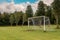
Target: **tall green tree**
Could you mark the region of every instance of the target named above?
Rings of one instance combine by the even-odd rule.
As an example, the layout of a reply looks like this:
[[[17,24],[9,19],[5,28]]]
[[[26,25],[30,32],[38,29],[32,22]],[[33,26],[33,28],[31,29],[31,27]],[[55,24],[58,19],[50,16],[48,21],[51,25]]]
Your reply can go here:
[[[31,5],[28,5],[26,10],[26,14],[27,18],[34,16],[33,15],[33,11]]]
[[[23,15],[23,21],[22,25],[25,23],[23,22],[27,22],[27,16],[25,12]]]
[[[28,5],[26,10],[25,14],[22,15],[24,15],[23,18],[23,23],[28,21],[29,16],[30,17],[33,17],[33,11],[31,5]],[[26,22],[26,24],[27,24],[27,23]]]
[[[9,21],[11,25],[12,26],[14,22],[14,16],[15,15],[11,14],[9,20]]]
[[[48,17],[49,17],[51,24],[54,24],[55,17],[54,16],[52,13],[52,9],[51,6],[46,6],[46,10],[47,10],[45,15]]]
[[[22,25],[23,21],[23,14],[24,14],[21,10],[20,12],[20,19],[18,24]]]
[[[53,12],[55,16],[57,28],[59,28],[59,24],[58,21],[59,23],[60,11],[60,0],[54,0],[53,4],[52,2]]]
[[[44,5],[43,1],[41,1],[38,3],[38,7],[35,15],[38,16],[42,16],[43,15],[44,17],[45,13],[45,3]]]
[[[16,26],[17,26],[19,21],[20,21],[21,13],[19,12],[15,12],[15,14],[14,14]]]
[[[0,25],[2,25],[2,16],[0,12]]]
[[[3,25],[9,25],[9,14],[4,12],[4,14],[3,12],[1,19],[2,17],[2,21]]]

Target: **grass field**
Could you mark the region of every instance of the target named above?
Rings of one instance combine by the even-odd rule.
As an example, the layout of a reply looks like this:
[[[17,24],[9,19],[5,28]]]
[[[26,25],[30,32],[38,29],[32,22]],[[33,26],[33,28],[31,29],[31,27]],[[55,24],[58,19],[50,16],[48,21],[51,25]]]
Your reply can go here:
[[[8,26],[6,27],[7,26],[2,27],[1,25],[0,30],[0,40],[60,40],[60,29],[55,29],[55,31],[50,31],[44,32],[40,30],[31,31],[27,31],[27,26],[21,27],[23,26],[15,26],[17,27],[13,26],[13,27]],[[54,27],[55,27],[55,25],[51,26]]]

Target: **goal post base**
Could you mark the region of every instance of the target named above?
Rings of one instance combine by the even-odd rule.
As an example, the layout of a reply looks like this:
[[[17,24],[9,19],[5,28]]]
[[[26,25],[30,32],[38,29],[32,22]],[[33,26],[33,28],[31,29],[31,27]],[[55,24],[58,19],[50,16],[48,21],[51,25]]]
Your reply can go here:
[[[45,31],[47,30],[43,31],[43,32],[47,32]]]

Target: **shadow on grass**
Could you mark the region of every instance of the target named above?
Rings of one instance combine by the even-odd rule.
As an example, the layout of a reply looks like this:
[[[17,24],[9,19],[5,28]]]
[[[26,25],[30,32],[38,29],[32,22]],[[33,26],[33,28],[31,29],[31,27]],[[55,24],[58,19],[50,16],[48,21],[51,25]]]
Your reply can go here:
[[[52,32],[60,32],[60,31],[56,30],[49,30],[43,31],[45,30],[38,30],[32,29],[29,29],[25,30],[21,30],[24,32],[45,32],[43,33]]]

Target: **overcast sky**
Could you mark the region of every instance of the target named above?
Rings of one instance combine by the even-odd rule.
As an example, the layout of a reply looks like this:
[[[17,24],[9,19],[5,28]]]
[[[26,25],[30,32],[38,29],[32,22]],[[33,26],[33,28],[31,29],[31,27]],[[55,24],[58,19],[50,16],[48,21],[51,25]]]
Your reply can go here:
[[[38,3],[40,0],[0,0],[0,11],[1,13],[5,12],[12,13],[16,11],[21,11],[25,12],[26,9],[28,4],[30,4],[32,7],[34,14],[37,9]],[[54,0],[42,0],[45,4],[50,5],[53,1]]]

